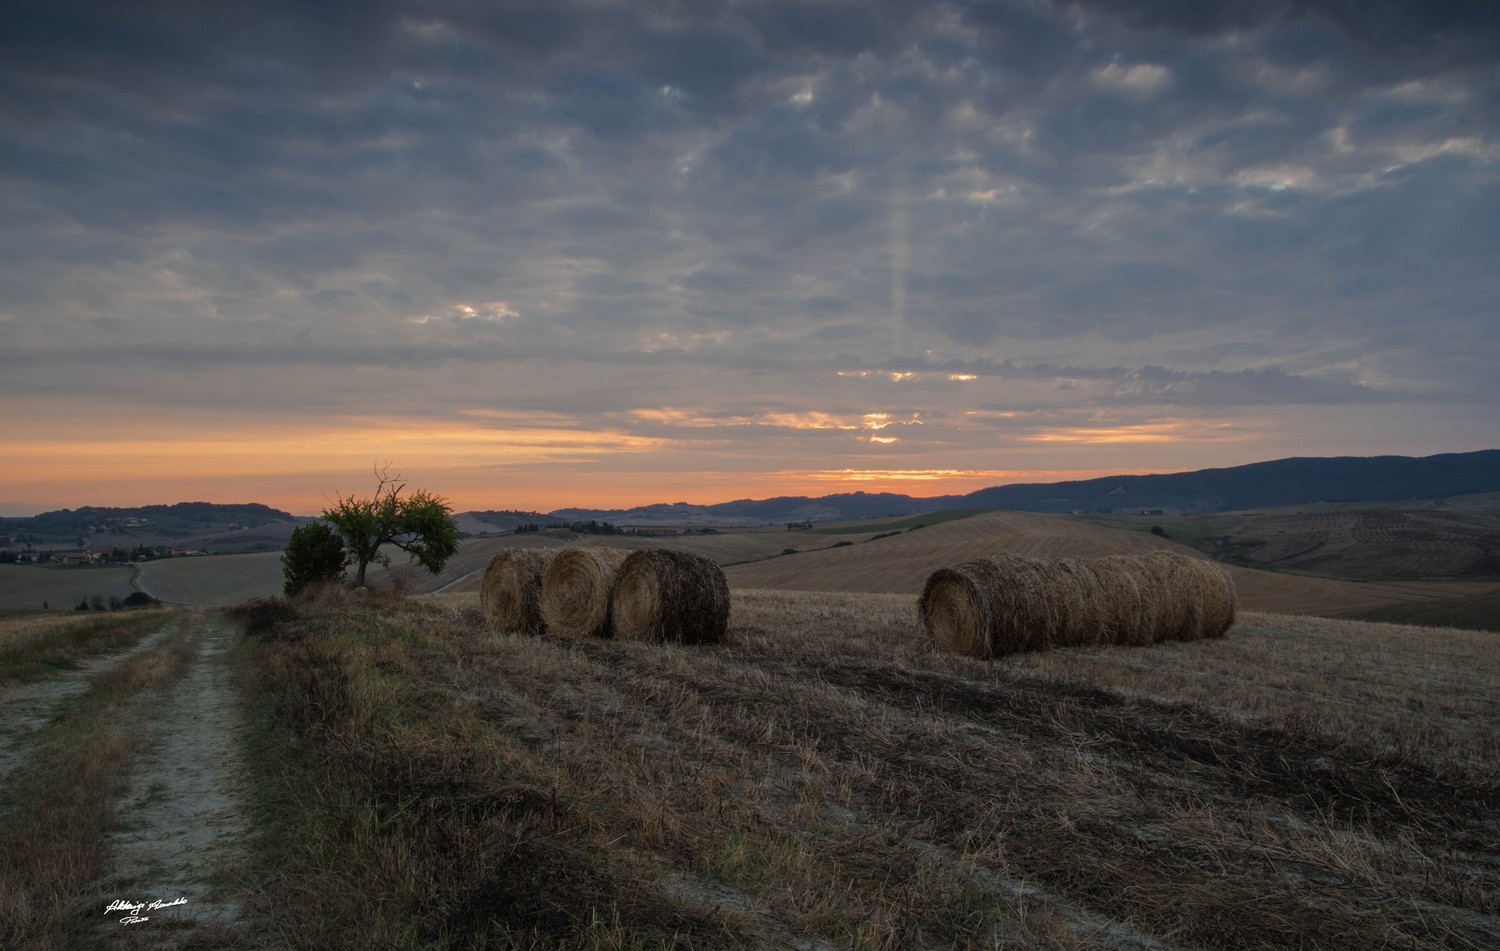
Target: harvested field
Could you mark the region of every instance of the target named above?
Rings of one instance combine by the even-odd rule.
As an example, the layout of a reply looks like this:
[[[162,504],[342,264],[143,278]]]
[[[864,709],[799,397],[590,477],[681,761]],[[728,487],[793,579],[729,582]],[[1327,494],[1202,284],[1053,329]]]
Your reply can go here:
[[[252,597],[281,595],[285,582],[281,554],[277,552],[162,559],[141,564],[137,585],[164,603],[199,606],[226,606],[240,603]]]
[[[1500,578],[1500,516],[1492,497],[1476,496],[1463,499],[1378,504],[1368,503],[1358,508],[1326,505],[1252,512],[1194,516],[1090,517],[1097,523],[1144,528],[1159,523],[1167,532],[1206,553],[1252,567],[1260,567],[1355,581],[1486,578]]]
[[[134,570],[129,566],[42,567],[34,566],[0,565],[0,612],[42,612],[44,601],[48,606],[46,610],[71,612],[80,601],[99,595],[105,599],[112,597],[124,598],[133,592],[130,580]]]
[[[266,649],[256,675],[298,750],[270,794],[285,863],[264,900],[282,931],[334,948],[428,939],[534,947],[1217,948],[1324,947],[1476,948],[1500,945],[1500,640],[1491,635],[1245,614],[1229,638],[1124,648],[1082,647],[983,662],[918,646],[912,597],[737,591],[725,642],[704,648],[549,636],[495,640],[471,600],[323,606]],[[366,821],[346,840],[333,839],[320,781]]]
[[[725,568],[732,588],[810,591],[901,592],[917,596],[933,571],[979,556],[1007,553],[1039,558],[1094,558],[1169,550],[1203,558],[1196,550],[1143,532],[1103,527],[1080,519],[1013,512],[992,512],[850,547],[809,552]],[[1389,581],[1370,584],[1293,575],[1235,566],[1229,568],[1242,609],[1280,613],[1333,614],[1374,609],[1386,605],[1448,599],[1500,590],[1500,583],[1489,581]]]

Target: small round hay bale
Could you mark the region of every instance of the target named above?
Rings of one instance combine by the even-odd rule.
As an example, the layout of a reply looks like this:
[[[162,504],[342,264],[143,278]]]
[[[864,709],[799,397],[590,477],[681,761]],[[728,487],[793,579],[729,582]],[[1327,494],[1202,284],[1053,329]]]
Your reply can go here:
[[[552,551],[544,549],[507,548],[497,552],[488,563],[481,581],[480,603],[487,626],[496,631],[540,634],[545,628],[540,606],[540,597],[543,574],[551,559]]]
[[[616,572],[610,610],[614,634],[618,639],[662,643],[700,644],[721,642],[727,630],[730,605],[729,586],[721,568],[709,558],[685,551],[653,549],[634,552],[625,559]]]
[[[610,636],[610,598],[615,572],[630,553],[625,549],[585,546],[560,549],[543,572],[541,594],[541,613],[548,632],[571,637]]]

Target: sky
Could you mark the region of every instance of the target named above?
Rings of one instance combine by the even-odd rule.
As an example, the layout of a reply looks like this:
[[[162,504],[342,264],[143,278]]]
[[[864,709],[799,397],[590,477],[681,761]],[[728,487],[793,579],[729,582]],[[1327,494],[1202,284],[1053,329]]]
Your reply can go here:
[[[370,493],[380,466],[468,511],[699,502],[858,490],[939,496],[999,484],[1228,466],[1291,456],[1422,454],[1500,448],[1500,4],[1449,0],[823,2],[100,2],[6,0],[0,25],[0,515],[88,505],[256,501],[311,515],[341,495]]]

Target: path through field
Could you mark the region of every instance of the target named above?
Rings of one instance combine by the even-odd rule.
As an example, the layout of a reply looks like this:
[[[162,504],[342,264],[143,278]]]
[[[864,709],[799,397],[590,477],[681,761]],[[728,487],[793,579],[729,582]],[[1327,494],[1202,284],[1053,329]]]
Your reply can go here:
[[[110,711],[111,723],[134,737],[134,749],[123,770],[128,774],[125,794],[115,802],[113,828],[103,837],[104,871],[91,884],[67,897],[78,912],[66,925],[70,935],[51,935],[47,947],[206,948],[238,945],[240,937],[238,889],[234,878],[247,825],[246,793],[237,743],[240,709],[234,672],[227,655],[234,630],[217,614],[165,611],[158,627],[129,649],[83,659],[76,669],[54,672],[40,680],[0,682],[0,795],[8,778],[22,784],[33,756],[38,763],[59,741],[56,725],[68,723],[74,699],[84,699],[97,680],[125,668],[126,663],[190,643],[193,656],[180,680],[123,696]],[[114,901],[128,904],[132,911],[105,911]]]
[[[240,860],[247,822],[241,763],[234,737],[239,727],[239,709],[233,691],[233,673],[226,659],[232,632],[219,615],[205,618],[197,656],[183,680],[147,701],[141,756],[133,770],[131,789],[119,805],[120,830],[109,837],[110,871],[102,885],[106,901],[146,902],[149,907],[138,914],[149,919],[132,925],[122,925],[123,915],[107,915],[100,927],[101,933],[122,932],[142,947],[198,946],[234,937],[241,909],[231,887],[214,889],[215,882],[224,886]],[[183,900],[183,904],[150,909],[149,903]]]

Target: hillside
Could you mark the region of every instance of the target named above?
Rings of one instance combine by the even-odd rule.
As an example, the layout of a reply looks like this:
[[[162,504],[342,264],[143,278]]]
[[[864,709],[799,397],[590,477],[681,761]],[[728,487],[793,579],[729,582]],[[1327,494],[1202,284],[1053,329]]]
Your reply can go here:
[[[1492,494],[1426,503],[1388,503],[1378,508],[1330,505],[1201,516],[1098,517],[1097,524],[1140,529],[1155,525],[1174,539],[1218,559],[1246,566],[1357,581],[1404,579],[1500,579],[1500,509]]]
[[[258,503],[222,504],[199,502],[184,502],[174,504],[119,508],[90,506],[53,511],[22,518],[0,518],[0,534],[10,536],[12,547],[21,548],[20,540],[39,548],[60,547],[131,547],[181,542],[188,539],[287,524],[294,525],[306,520]]]
[[[1048,512],[1109,512],[1145,508],[1171,509],[1186,512],[1214,512],[1330,501],[1368,501],[1430,498],[1500,491],[1500,449],[1416,458],[1399,456],[1309,458],[1290,458],[1235,467],[1171,474],[1115,477],[1044,485],[1016,485],[988,488],[963,497],[963,504]]]
[[[1500,492],[1500,449],[1415,458],[1399,456],[1282,459],[1234,467],[1169,474],[1111,477],[1046,484],[1022,484],[991,487],[963,495],[917,498],[902,494],[853,492],[817,497],[781,497],[764,500],[739,500],[711,505],[665,504],[613,510],[574,508],[553,513],[571,519],[604,519],[620,525],[701,524],[739,525],[883,517],[971,507],[1057,513],[1089,512],[1106,513],[1157,509],[1188,513],[1217,512],[1338,500],[1366,501],[1428,499],[1476,493]]]
[[[917,595],[931,571],[979,555],[1002,551],[1039,557],[1098,557],[1114,554],[1135,554],[1164,548],[1199,554],[1195,550],[1144,532],[1123,530],[1076,519],[1030,513],[993,512],[844,547],[805,552],[725,569],[732,587],[809,591],[899,592]],[[1390,604],[1438,600],[1481,593],[1500,588],[1500,582],[1402,581],[1370,584],[1285,574],[1231,565],[1242,609],[1287,613],[1324,614],[1364,610]]]

